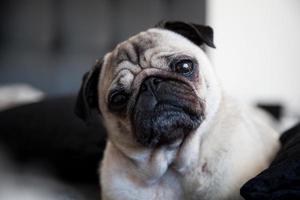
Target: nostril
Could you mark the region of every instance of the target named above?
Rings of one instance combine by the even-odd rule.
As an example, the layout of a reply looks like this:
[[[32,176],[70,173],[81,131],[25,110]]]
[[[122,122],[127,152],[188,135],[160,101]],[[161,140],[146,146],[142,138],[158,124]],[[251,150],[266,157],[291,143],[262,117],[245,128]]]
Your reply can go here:
[[[161,81],[162,83],[162,79],[158,78],[154,78],[153,80],[153,84],[156,85],[158,85]]]
[[[161,78],[155,77],[149,77],[143,81],[140,87],[140,91],[143,92],[147,91],[149,90],[154,91],[158,89],[159,85],[163,80]]]
[[[140,90],[142,91],[146,91],[147,89],[147,87],[145,83],[142,83]]]

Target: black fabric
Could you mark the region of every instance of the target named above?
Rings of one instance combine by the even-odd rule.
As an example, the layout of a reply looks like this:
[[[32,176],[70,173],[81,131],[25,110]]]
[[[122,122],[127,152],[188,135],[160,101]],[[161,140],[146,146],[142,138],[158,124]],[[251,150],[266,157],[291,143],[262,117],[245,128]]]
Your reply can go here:
[[[161,28],[169,30],[177,33],[185,37],[190,40],[195,44],[199,46],[200,46],[205,43],[207,45],[213,48],[215,48],[215,47],[213,39],[213,30],[211,27],[192,23],[188,23],[180,21],[161,21],[154,27],[159,28]]]
[[[76,100],[76,95],[47,99],[41,102],[17,107],[0,112],[0,147],[9,151],[12,156],[21,166],[29,164],[40,165],[44,168],[48,168],[56,174],[60,178],[66,181],[98,184],[98,168],[106,142],[106,132],[100,120],[92,126],[88,126],[74,114],[74,108]]]
[[[269,168],[265,170],[257,176],[246,183],[241,189],[241,195],[247,200],[259,200],[263,199],[274,200],[287,200],[300,199],[300,123],[294,127],[287,131],[281,136],[280,140],[282,144],[282,148],[281,149],[272,163]]]
[[[279,121],[279,119],[280,121],[283,114],[283,106],[280,104],[270,104],[258,103],[257,106],[262,109],[269,113],[273,118]]]

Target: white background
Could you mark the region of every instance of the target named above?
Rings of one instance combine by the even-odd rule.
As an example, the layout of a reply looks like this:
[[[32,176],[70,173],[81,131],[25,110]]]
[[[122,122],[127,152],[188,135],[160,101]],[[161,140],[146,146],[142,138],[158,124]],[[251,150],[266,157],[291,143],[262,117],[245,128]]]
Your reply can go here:
[[[224,1],[220,0],[208,0],[207,7],[208,18],[207,23],[213,27],[215,31],[215,42],[217,49],[210,51],[213,63],[226,91],[236,97],[244,101],[255,102],[277,102],[284,103],[290,113],[300,113],[300,0],[228,0]]]

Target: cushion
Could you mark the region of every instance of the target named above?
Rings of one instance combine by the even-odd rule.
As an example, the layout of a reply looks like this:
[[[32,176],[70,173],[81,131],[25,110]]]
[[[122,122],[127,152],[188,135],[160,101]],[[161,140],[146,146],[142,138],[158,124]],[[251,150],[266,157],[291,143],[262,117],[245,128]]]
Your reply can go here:
[[[49,168],[49,171],[53,171],[56,175],[66,181],[98,184],[98,168],[105,147],[106,139],[106,132],[99,117],[98,122],[88,126],[74,114],[74,108],[76,100],[76,95],[66,96],[46,99],[40,102],[16,107],[0,112],[0,148],[7,150],[14,159],[20,165],[41,165],[42,168]]]
[[[280,139],[282,147],[268,169],[267,169],[262,172],[257,176],[246,183],[241,189],[241,195],[247,200],[262,200],[260,199],[279,200],[287,199],[289,200],[296,199],[300,199],[300,123],[295,126],[283,134]]]

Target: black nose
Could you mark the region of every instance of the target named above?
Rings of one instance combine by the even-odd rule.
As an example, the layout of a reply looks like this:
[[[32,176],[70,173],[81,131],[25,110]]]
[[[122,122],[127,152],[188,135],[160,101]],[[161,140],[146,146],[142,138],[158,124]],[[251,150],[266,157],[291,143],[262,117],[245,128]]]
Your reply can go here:
[[[141,86],[141,91],[150,91],[154,92],[158,89],[159,85],[162,81],[162,79],[158,77],[150,77],[146,78],[143,82]]]

